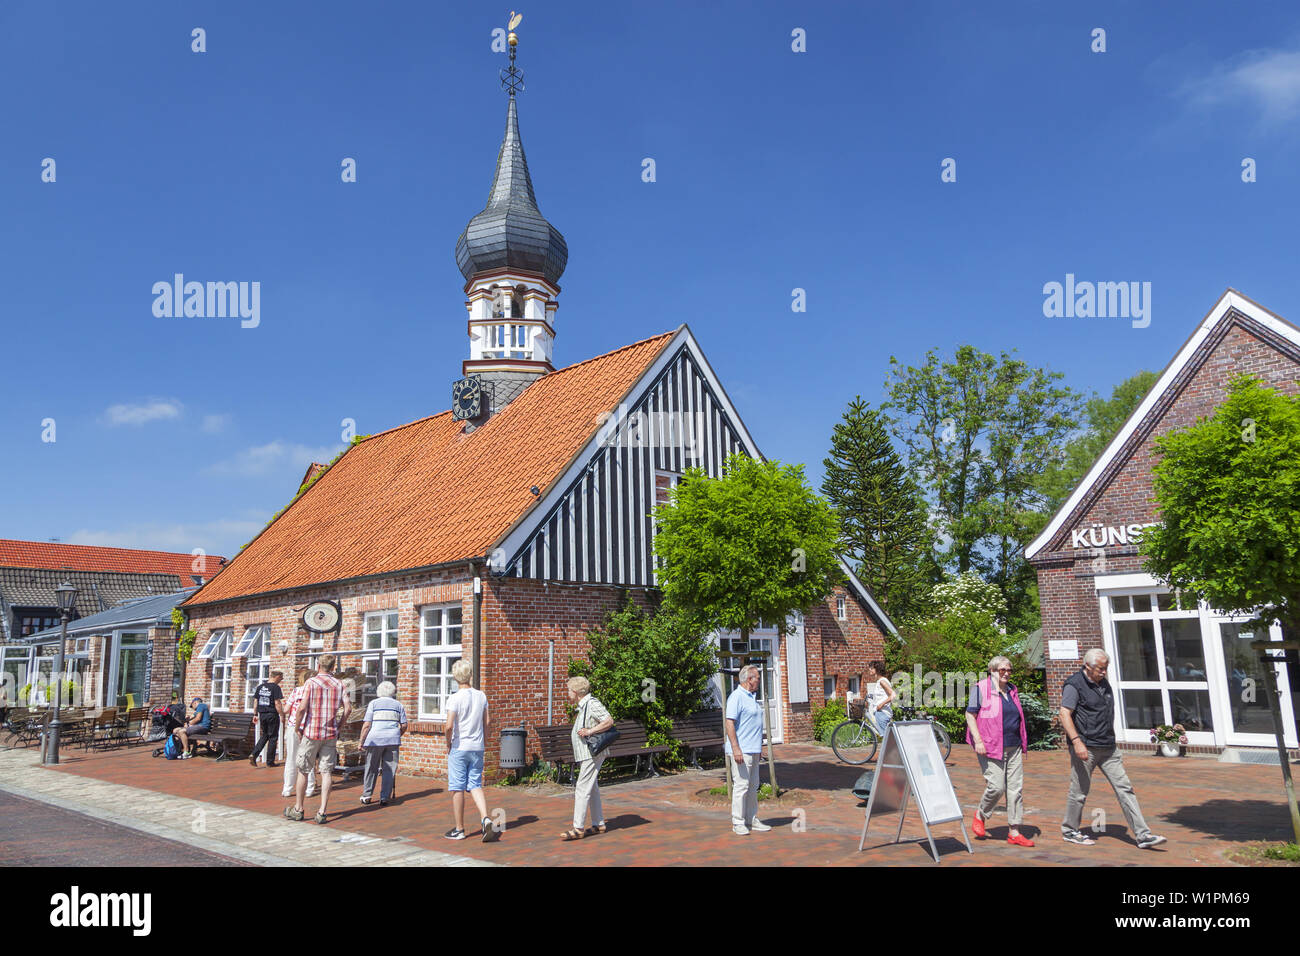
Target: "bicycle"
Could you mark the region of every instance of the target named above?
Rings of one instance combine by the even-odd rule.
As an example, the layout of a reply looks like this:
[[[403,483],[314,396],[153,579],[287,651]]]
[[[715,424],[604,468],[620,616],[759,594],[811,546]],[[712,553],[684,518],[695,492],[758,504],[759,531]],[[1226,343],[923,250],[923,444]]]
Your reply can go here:
[[[830,736],[831,747],[839,760],[852,765],[862,765],[874,759],[882,737],[874,724],[873,718],[863,706],[859,716],[851,717],[836,725]],[[911,708],[899,706],[896,710],[895,720],[928,720],[931,724],[942,759],[945,763],[951,754],[951,739],[943,726],[930,715]],[[852,713],[858,713],[857,707]]]

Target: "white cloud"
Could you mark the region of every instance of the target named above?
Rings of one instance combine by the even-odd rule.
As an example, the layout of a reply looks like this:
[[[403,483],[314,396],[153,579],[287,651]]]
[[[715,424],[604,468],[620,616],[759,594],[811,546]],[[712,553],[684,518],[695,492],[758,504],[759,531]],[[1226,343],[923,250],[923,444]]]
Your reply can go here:
[[[201,429],[204,433],[213,434],[222,432],[232,421],[232,416],[228,414],[208,414],[203,417],[201,425]]]
[[[178,401],[169,399],[152,399],[142,404],[114,404],[105,411],[105,419],[110,426],[133,425],[138,426],[153,421],[175,419],[181,417],[183,405]]]
[[[208,466],[205,470],[211,474],[257,477],[293,470],[305,471],[306,467],[314,461],[327,462],[344,449],[342,445],[313,447],[276,440],[264,445],[249,448],[239,452],[231,459]]]
[[[199,548],[210,554],[224,554],[220,547],[213,546],[222,541],[247,541],[262,529],[264,521],[248,519],[221,519],[212,522],[189,524],[144,524],[113,530],[80,529],[72,533],[66,543],[124,548],[186,552]]]
[[[1261,120],[1271,126],[1289,121],[1300,114],[1300,50],[1252,50],[1241,54],[1215,68],[1209,76],[1188,82],[1182,91],[1194,104],[1207,107],[1241,104],[1253,106],[1259,111]]]

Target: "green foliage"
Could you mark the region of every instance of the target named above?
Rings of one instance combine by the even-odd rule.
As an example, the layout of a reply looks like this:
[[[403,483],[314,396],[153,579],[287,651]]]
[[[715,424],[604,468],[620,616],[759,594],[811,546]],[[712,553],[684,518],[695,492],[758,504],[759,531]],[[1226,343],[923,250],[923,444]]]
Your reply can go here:
[[[923,498],[893,446],[887,430],[887,419],[857,397],[849,406],[840,422],[834,426],[830,454],[824,461],[823,493],[840,519],[841,553],[856,564],[855,570],[881,606],[895,619],[912,613],[929,580],[932,562],[928,561],[933,539]]]
[[[1029,750],[1056,750],[1059,746],[1062,735],[1056,720],[1056,713],[1050,710],[1041,694],[1019,687],[1019,696],[1025,719]]]
[[[1056,460],[1045,469],[1037,482],[1037,488],[1043,496],[1045,513],[1052,514],[1063,505],[1158,379],[1158,374],[1150,371],[1140,371],[1115,387],[1109,400],[1094,395],[1083,408],[1084,429],[1059,448]]]
[[[904,366],[892,357],[888,402],[881,407],[891,413],[890,426],[908,451],[909,465],[927,494],[939,527],[952,542],[938,556],[939,563],[960,573],[976,568],[1000,588],[1007,605],[1006,620],[1022,626],[1037,619],[1036,593],[1028,587],[1036,575],[1023,556],[1023,548],[1046,524],[1043,495],[1036,484],[1043,473],[1055,460],[1056,450],[1077,425],[1082,396],[1058,384],[1063,375],[1033,368],[1004,351],[998,358],[967,345],[958,347],[951,361],[942,361],[932,349],[921,367]]]
[[[543,784],[557,782],[559,777],[558,767],[550,762],[542,761],[535,757],[532,766],[527,768],[527,772],[516,779],[513,774],[506,774],[496,781],[496,785],[504,787],[519,786],[539,786]]]
[[[657,760],[658,767],[675,770],[684,764],[682,747],[671,735],[672,721],[710,706],[710,681],[718,670],[718,661],[706,629],[688,615],[664,607],[651,616],[629,598],[623,608],[609,615],[603,627],[587,635],[590,646],[587,659],[570,659],[569,676],[585,676],[592,685],[592,693],[600,699],[615,720],[636,719],[645,725],[649,743],[672,748]]]
[[[757,794],[757,800],[761,801],[768,800],[773,798],[773,791],[770,783],[764,783],[759,786]]]
[[[813,718],[814,740],[829,744],[831,734],[835,726],[847,718],[845,703],[839,698],[833,698],[827,702],[825,706],[813,708]]]
[[[1002,618],[1006,613],[1006,602],[999,589],[994,585],[987,583],[974,571],[968,571],[956,577],[934,586],[931,591],[931,601],[940,615],[965,615],[982,613],[996,619]]]
[[[183,611],[178,607],[171,610],[171,620],[178,633],[178,639],[176,653],[177,660],[186,664],[192,657],[195,642],[198,633],[193,629],[186,628],[186,617]]]
[[[1230,382],[1227,397],[1211,418],[1157,438],[1156,447],[1161,459],[1154,468],[1154,489],[1162,524],[1145,530],[1140,543],[1148,570],[1168,586],[1203,597],[1211,606],[1227,612],[1256,615],[1254,627],[1280,620],[1289,633],[1300,631],[1300,397],[1287,397],[1244,374]]]
[[[672,491],[670,503],[655,509],[654,517],[659,526],[653,546],[662,564],[657,575],[667,603],[699,619],[704,628],[747,632],[763,621],[784,621],[792,612],[805,610],[825,599],[840,576],[835,548],[838,542],[838,523],[829,506],[806,485],[801,467],[757,461],[736,453],[727,459],[725,477],[711,480],[701,469],[689,469]]]
[[[1294,843],[1280,844],[1282,845],[1266,847],[1263,851],[1263,856],[1270,859],[1300,863],[1300,844]]]

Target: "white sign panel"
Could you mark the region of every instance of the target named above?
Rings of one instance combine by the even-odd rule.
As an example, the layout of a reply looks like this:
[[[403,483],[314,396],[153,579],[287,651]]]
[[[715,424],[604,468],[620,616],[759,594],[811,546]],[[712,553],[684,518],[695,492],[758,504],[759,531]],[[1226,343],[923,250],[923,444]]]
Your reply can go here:
[[[1048,641],[1049,647],[1049,660],[1079,660],[1078,641],[1074,639],[1053,639]]]

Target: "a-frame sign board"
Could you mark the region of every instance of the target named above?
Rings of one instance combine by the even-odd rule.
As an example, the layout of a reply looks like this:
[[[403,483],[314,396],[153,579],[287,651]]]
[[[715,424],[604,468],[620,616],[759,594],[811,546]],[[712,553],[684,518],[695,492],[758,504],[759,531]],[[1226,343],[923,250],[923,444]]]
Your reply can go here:
[[[872,813],[899,812],[899,823],[894,842],[899,842],[910,796],[915,798],[935,862],[940,862],[930,825],[959,821],[968,852],[973,853],[966,830],[962,811],[938,748],[938,744],[929,720],[893,722],[888,726],[868,802],[859,850],[863,849]]]

